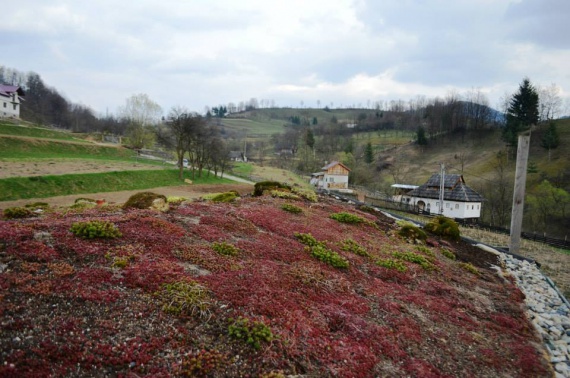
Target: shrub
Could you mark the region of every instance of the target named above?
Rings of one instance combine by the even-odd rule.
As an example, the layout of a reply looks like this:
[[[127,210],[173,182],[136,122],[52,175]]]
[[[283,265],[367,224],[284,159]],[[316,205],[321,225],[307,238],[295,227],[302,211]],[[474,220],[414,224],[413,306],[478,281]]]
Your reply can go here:
[[[353,240],[351,239],[347,239],[342,242],[341,248],[342,250],[351,252],[358,255],[366,257],[370,256],[366,249]]]
[[[294,205],[290,204],[283,204],[281,207],[282,210],[290,212],[295,214],[302,213],[303,211],[302,209]]]
[[[211,202],[222,203],[226,203],[234,201],[236,198],[240,197],[239,193],[235,191],[229,191],[231,192],[226,192],[218,194],[210,198]]]
[[[456,260],[456,258],[455,254],[451,251],[447,249],[443,248],[441,250],[441,254],[449,259],[454,260]]]
[[[424,242],[427,238],[427,234],[422,230],[418,227],[408,222],[403,222],[399,231],[398,229],[398,234],[405,239],[410,240],[414,242]]]
[[[396,258],[406,261],[418,264],[426,270],[434,270],[435,266],[425,257],[417,254],[413,252],[394,252],[393,255]]]
[[[72,224],[70,231],[75,235],[85,239],[102,238],[115,238],[123,236],[116,225],[110,222],[106,221],[99,221],[95,220],[95,221],[80,222],[76,222]]]
[[[218,253],[225,256],[237,256],[239,252],[239,249],[234,246],[234,245],[224,242],[219,243],[215,242],[213,243],[212,244],[212,248]]]
[[[470,263],[459,263],[459,266],[465,270],[473,274],[478,276],[481,274],[479,270],[474,266]]]
[[[279,189],[285,189],[289,191],[291,190],[291,188],[288,184],[281,183],[274,181],[262,181],[264,182],[259,182],[254,185],[254,190],[253,195],[256,196],[262,196],[265,191],[269,191]]]
[[[159,199],[167,203],[167,198],[163,195],[151,192],[142,192],[132,195],[123,206],[124,209],[132,208],[141,209],[147,209],[153,206],[154,201]]]
[[[24,207],[13,207],[9,208],[6,208],[3,212],[3,216],[8,219],[12,219],[25,218],[35,216],[35,213],[34,213],[30,210]]]
[[[394,269],[399,271],[404,273],[407,269],[406,265],[404,264],[400,261],[392,259],[380,259],[376,261],[376,265],[390,269]]]
[[[454,240],[460,240],[460,233],[458,225],[455,221],[449,218],[443,216],[439,216],[428,222],[424,227],[424,229],[429,232],[447,239]]]
[[[316,245],[312,247],[306,247],[306,249],[310,250],[312,256],[323,262],[324,262],[336,268],[349,268],[349,262],[344,258],[335,252],[329,249],[322,245]]]
[[[246,318],[240,317],[235,320],[230,318],[230,322],[233,322],[229,326],[228,330],[229,332],[229,336],[239,340],[243,340],[254,348],[259,350],[261,346],[260,342],[268,342],[272,341],[274,337],[270,328],[262,322],[257,321],[251,322]]]
[[[209,317],[210,312],[209,310],[211,303],[210,296],[206,289],[196,282],[192,281],[187,282],[183,281],[179,281],[171,283],[163,284],[161,290],[155,294],[162,303],[162,310],[170,314],[177,315],[184,314],[193,316],[196,315],[202,318]]]

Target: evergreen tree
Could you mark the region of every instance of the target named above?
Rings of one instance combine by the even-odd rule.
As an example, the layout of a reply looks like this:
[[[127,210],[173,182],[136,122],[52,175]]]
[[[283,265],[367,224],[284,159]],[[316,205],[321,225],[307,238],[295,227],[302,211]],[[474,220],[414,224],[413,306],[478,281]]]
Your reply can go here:
[[[518,134],[523,131],[528,130],[532,125],[536,125],[539,119],[539,98],[537,90],[531,84],[529,79],[525,78],[519,87],[518,92],[513,95],[510,101],[506,116],[506,124],[501,138],[510,146],[517,147]]]
[[[428,144],[428,142],[425,133],[425,129],[423,126],[419,126],[417,132],[417,141],[418,145],[423,146]]]
[[[374,162],[374,155],[373,148],[371,142],[369,142],[366,144],[364,156],[365,158],[365,162],[368,164],[370,164]]]
[[[541,146],[548,151],[548,157],[550,162],[550,151],[558,147],[560,142],[559,136],[556,127],[555,123],[551,122],[548,129],[543,136],[541,142]]]
[[[312,149],[314,148],[315,140],[313,132],[312,133],[311,129],[307,128],[305,135],[305,142],[308,147]]]

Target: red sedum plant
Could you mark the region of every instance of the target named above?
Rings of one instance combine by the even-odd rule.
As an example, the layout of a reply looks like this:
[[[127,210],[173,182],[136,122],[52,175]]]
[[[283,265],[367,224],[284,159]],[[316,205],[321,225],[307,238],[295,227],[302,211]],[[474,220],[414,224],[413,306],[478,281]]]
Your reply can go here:
[[[51,376],[209,376],[213,377],[302,375],[329,377],[366,377],[389,376],[431,377],[550,376],[548,363],[543,357],[534,330],[522,310],[523,295],[513,284],[504,282],[489,266],[497,263],[494,256],[457,241],[444,249],[417,249],[394,235],[395,225],[380,214],[372,215],[326,198],[310,205],[302,203],[303,212],[295,214],[281,210],[287,200],[262,196],[231,203],[185,202],[163,214],[146,210],[94,209],[81,213],[48,213],[40,217],[0,221],[0,352],[2,356],[0,376],[36,377]],[[82,239],[69,232],[73,222],[107,222],[118,227],[123,237]],[[294,235],[310,235],[331,256],[338,256],[344,267],[339,269],[305,251],[305,243]],[[336,213],[350,213],[366,221],[359,225],[340,222],[329,217]],[[231,258],[215,251],[212,246],[234,246],[240,252]],[[466,274],[460,263],[471,263],[480,274]],[[458,261],[444,257],[452,253]]]

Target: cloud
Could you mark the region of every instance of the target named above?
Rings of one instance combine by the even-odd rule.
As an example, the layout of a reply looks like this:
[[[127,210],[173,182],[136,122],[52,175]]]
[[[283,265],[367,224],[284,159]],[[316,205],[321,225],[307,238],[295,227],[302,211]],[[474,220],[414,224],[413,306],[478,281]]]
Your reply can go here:
[[[528,76],[538,84],[558,83],[566,96],[570,90],[570,78],[565,67],[570,49],[565,26],[570,4],[567,0],[481,0],[477,1],[367,0],[330,0],[325,3],[312,1],[213,0],[208,2],[183,2],[175,0],[124,2],[101,0],[95,2],[22,0],[16,6],[4,9],[4,21],[0,26],[3,55],[1,64],[24,71],[35,70],[51,85],[65,93],[73,101],[80,101],[102,112],[116,109],[133,93],[146,93],[165,109],[178,104],[200,112],[207,105],[258,98],[273,99],[280,105],[296,106],[302,101],[315,104],[317,100],[347,104],[412,97],[417,95],[442,96],[451,89],[465,91],[472,87],[482,88],[489,95],[492,105],[505,91],[514,92],[523,76]]]

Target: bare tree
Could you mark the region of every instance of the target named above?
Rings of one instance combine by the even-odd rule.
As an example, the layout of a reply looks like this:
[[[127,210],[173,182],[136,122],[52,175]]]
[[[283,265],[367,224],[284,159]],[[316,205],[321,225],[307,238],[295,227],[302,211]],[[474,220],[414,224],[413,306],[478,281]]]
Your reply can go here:
[[[555,84],[553,82],[550,86],[538,88],[539,100],[539,116],[540,122],[547,122],[556,118],[560,114],[562,107],[562,99],[560,96],[561,88]]]

